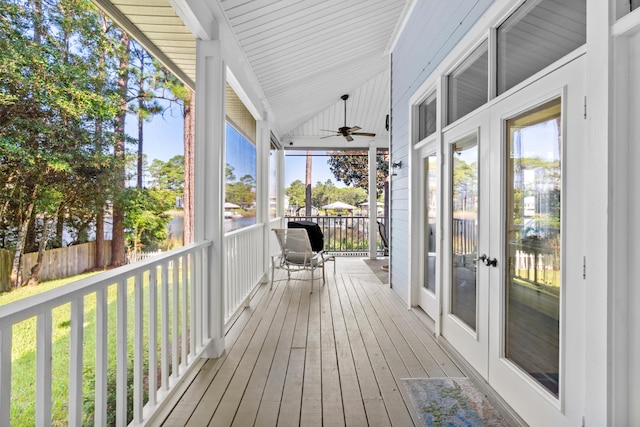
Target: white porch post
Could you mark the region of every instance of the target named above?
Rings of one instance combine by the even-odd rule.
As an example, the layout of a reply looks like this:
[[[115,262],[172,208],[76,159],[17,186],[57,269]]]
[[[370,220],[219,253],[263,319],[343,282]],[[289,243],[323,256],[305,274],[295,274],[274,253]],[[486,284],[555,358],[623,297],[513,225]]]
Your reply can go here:
[[[198,40],[196,50],[196,131],[195,156],[194,241],[210,240],[214,242],[209,251],[206,265],[209,282],[209,292],[208,327],[212,343],[203,355],[209,358],[219,357],[224,349],[224,295],[223,291],[224,269],[224,238],[223,217],[225,154],[225,65],[222,59],[220,40]]]
[[[285,182],[285,161],[284,150],[283,148],[279,148],[276,153],[277,157],[276,159],[277,181],[277,189],[276,212],[276,216],[283,218],[285,214],[284,200]]]
[[[369,259],[376,259],[377,251],[377,189],[377,147],[372,143],[369,148],[368,158],[369,178],[368,182],[369,190],[368,202],[369,204]]]
[[[270,128],[268,120],[258,120],[256,123],[256,154],[257,159],[256,172],[257,177],[256,184],[257,223],[264,223],[263,257],[262,258],[263,263],[262,270],[268,273],[269,247],[269,175],[270,141]],[[267,118],[265,112],[264,117]]]

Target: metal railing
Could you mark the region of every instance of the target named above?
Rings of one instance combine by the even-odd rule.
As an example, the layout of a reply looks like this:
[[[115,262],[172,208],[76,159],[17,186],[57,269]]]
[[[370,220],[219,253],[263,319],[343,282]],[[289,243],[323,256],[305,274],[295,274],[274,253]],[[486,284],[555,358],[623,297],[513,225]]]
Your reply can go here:
[[[10,426],[13,406],[12,369],[19,360],[13,358],[13,348],[18,346],[14,332],[24,321],[35,324],[35,354],[24,355],[34,359],[36,384],[34,395],[20,400],[17,408],[35,404],[35,425],[51,425],[53,408],[67,411],[67,420],[55,420],[68,425],[82,425],[86,420],[95,425],[145,424],[198,359],[211,341],[208,324],[209,312],[209,291],[206,261],[211,242],[202,242],[159,255],[151,259],[85,278],[67,285],[2,306],[0,313],[0,426]],[[58,380],[68,383],[67,398],[53,397],[52,387]],[[62,338],[53,334],[53,324],[68,323],[68,336]],[[53,368],[61,365],[69,367],[63,379]],[[88,414],[82,408],[87,405],[90,409]],[[61,320],[59,313],[68,310]]]
[[[288,222],[297,221],[311,221],[316,223],[321,227],[324,237],[324,250],[333,254],[346,255],[366,255],[369,251],[369,218],[356,216],[341,216],[289,216],[285,217],[285,227]],[[376,245],[379,254],[383,254],[383,245],[378,233],[376,225],[376,233],[374,237],[376,240]],[[377,220],[384,223],[385,219],[381,217]]]

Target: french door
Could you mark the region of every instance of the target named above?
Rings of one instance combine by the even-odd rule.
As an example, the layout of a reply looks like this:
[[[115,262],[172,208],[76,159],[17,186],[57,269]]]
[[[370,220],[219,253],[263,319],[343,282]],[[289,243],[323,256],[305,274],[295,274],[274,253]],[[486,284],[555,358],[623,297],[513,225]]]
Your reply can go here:
[[[584,358],[584,313],[583,274],[585,192],[584,183],[584,60],[579,58],[517,92],[458,122],[444,133],[443,208],[443,226],[446,242],[443,246],[442,334],[456,349],[523,418],[538,425],[574,425],[581,420]]]

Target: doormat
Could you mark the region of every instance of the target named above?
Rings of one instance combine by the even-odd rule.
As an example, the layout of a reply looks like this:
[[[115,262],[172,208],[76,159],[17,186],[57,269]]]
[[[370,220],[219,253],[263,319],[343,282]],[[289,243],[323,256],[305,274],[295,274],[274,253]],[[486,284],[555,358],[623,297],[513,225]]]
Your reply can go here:
[[[486,426],[492,426],[508,427],[508,423],[497,412],[489,402],[476,388],[468,378],[434,378],[414,379],[410,378],[402,380],[412,403],[423,425],[428,427],[469,426],[477,427]]]

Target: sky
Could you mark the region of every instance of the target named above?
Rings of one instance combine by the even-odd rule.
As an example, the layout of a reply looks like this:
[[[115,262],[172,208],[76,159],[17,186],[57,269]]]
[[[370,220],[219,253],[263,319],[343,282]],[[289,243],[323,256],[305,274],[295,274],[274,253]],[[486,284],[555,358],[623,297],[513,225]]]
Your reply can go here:
[[[144,150],[149,165],[155,159],[167,161],[176,155],[183,155],[183,121],[181,109],[174,105],[162,115],[154,116],[152,120],[144,123]],[[242,144],[229,144],[227,151],[227,162],[234,165],[234,174],[237,180],[245,174],[255,175],[255,166],[252,170],[244,166],[245,162],[240,160],[251,155]],[[289,186],[292,181],[298,179],[304,182],[305,178],[306,156],[285,156],[285,187]],[[325,182],[330,178],[337,187],[344,187],[344,183],[338,183],[329,169],[326,157],[314,155],[312,167],[312,184],[315,185],[318,181]],[[133,138],[137,140],[137,122],[135,116],[128,115],[126,125],[126,133]],[[227,138],[240,138],[239,134],[232,128],[227,133]],[[137,148],[131,144],[128,149],[134,152]],[[255,165],[255,151],[252,158]]]

